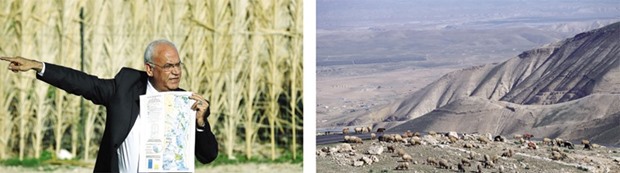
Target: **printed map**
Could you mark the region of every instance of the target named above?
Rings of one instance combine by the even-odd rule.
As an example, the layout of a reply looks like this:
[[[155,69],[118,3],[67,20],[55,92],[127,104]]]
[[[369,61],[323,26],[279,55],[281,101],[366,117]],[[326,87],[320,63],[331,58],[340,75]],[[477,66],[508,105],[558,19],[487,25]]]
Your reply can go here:
[[[166,92],[162,93],[141,96],[140,100],[141,110],[140,114],[146,121],[141,137],[145,138],[141,145],[139,167],[139,172],[193,172],[194,168],[195,112],[190,108],[194,101],[189,98],[191,92]]]

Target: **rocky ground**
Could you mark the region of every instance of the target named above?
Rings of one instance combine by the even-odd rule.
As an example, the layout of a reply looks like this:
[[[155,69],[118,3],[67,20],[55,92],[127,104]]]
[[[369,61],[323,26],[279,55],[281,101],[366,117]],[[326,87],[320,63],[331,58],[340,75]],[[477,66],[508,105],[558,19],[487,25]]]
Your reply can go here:
[[[412,138],[404,138],[406,142],[388,142],[376,140],[365,140],[361,143],[337,143],[317,146],[317,172],[423,172],[458,172],[458,163],[471,162],[471,166],[463,165],[464,172],[477,172],[479,167],[482,172],[556,172],[560,173],[573,172],[620,172],[620,149],[600,146],[591,150],[585,150],[584,145],[575,144],[573,149],[555,146],[545,145],[540,141],[524,141],[513,139],[507,139],[503,142],[494,142],[489,139],[490,135],[470,135],[466,138],[462,135],[451,143],[449,138],[442,135],[425,135],[418,138],[412,142],[419,141],[420,145],[411,145]],[[408,158],[400,155],[411,155],[410,161],[403,161]],[[389,146],[395,148],[394,152],[387,151]],[[535,144],[537,149],[532,149],[529,145]],[[408,170],[396,170],[399,166]],[[479,140],[479,136],[488,140]],[[442,168],[441,162],[447,166]]]

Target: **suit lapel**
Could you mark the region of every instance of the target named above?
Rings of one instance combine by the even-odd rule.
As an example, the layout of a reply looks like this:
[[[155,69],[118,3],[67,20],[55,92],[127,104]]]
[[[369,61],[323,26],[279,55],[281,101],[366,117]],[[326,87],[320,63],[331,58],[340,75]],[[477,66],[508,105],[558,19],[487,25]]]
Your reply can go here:
[[[146,83],[147,78],[141,78],[138,83],[134,88],[132,96],[133,102],[131,110],[131,121],[129,130],[130,129],[131,129],[135,123],[136,120],[138,115],[140,112],[140,103],[139,101],[140,97],[138,96],[143,95],[146,93],[146,89],[147,81]]]

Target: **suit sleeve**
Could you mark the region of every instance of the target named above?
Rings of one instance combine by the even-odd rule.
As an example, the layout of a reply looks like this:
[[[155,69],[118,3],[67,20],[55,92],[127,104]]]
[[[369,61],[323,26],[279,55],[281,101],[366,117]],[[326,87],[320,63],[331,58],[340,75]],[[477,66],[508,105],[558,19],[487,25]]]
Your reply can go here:
[[[218,143],[213,133],[212,133],[210,125],[207,120],[205,126],[202,132],[196,130],[195,149],[195,153],[197,160],[204,164],[210,163],[217,158],[218,152]],[[208,108],[204,115],[203,115],[206,121],[210,113],[210,108]]]
[[[73,69],[52,64],[46,63],[45,65],[46,69],[43,76],[37,75],[37,79],[41,80],[49,84],[59,88],[69,93],[84,97],[86,99],[91,100],[94,104],[106,105],[115,91],[115,82],[111,79],[99,79],[98,77],[79,71]]]

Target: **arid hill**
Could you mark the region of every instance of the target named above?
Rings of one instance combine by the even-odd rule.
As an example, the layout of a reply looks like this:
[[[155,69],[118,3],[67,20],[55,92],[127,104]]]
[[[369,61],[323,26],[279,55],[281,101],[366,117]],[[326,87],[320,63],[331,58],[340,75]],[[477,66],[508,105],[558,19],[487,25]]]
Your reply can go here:
[[[572,38],[525,52],[502,63],[479,66],[453,72],[446,75],[403,100],[382,110],[385,114],[379,115],[383,122],[375,123],[375,127],[394,127],[388,130],[399,131],[408,129],[419,131],[452,131],[490,133],[507,135],[521,133],[531,133],[538,137],[559,137],[570,140],[590,139],[598,143],[605,144],[620,145],[620,136],[612,134],[620,131],[620,22],[594,30],[579,34]]]

